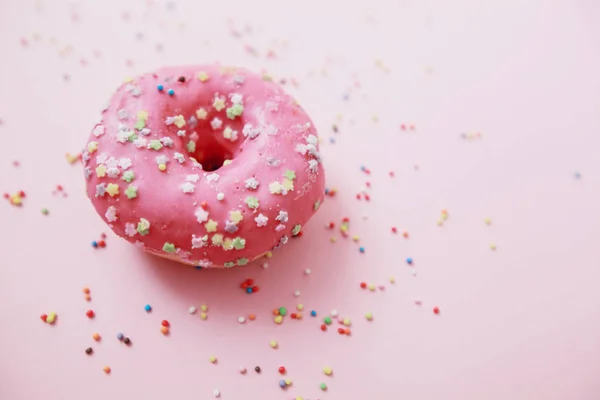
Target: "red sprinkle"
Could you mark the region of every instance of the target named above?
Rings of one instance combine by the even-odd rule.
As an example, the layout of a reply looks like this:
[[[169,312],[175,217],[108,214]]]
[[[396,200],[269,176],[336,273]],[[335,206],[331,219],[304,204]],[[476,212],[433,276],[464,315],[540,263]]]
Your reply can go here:
[[[292,318],[290,319],[297,319],[297,314],[295,313],[291,313],[290,317]]]
[[[370,196],[367,194],[365,194],[365,200],[370,201]]]
[[[244,282],[248,285],[246,286],[252,286],[254,284],[254,280],[252,279],[248,279]]]
[[[433,310],[434,314],[438,315],[440,312],[439,306],[438,308],[437,306],[433,308]]]
[[[3,196],[5,199],[9,199],[10,197],[11,196],[7,193],[4,193]]]
[[[338,332],[339,334],[343,334],[345,333],[344,328],[338,328]]]
[[[86,311],[86,316],[91,319],[95,317],[95,315],[94,311],[90,309]]]
[[[259,291],[261,289],[257,286],[252,286],[252,292],[255,293]]]
[[[361,200],[362,197],[360,193],[359,192],[356,196],[357,199],[360,200]]]
[[[106,247],[106,242],[104,240],[100,240],[98,243],[98,245],[101,249],[102,248]]]
[[[366,289],[367,285],[365,282],[362,282],[361,281],[360,286],[362,289]]]
[[[240,288],[245,289],[247,289],[249,285],[245,282],[243,282],[240,284]]]
[[[57,187],[56,187],[58,191],[62,191],[63,189],[62,185],[57,185]]]
[[[343,223],[347,223],[349,222],[349,218],[348,217],[344,217],[342,220]]]
[[[23,191],[19,191],[19,196],[23,198],[24,198],[26,197],[26,193]]]
[[[46,314],[42,314],[40,317],[41,320],[45,322],[47,322],[47,316]]]
[[[161,325],[165,327],[169,327],[170,325],[170,324],[167,320],[163,320],[161,323]]]
[[[396,234],[397,232],[397,228],[396,227],[392,227],[391,229],[392,233]]]
[[[324,324],[323,323],[320,327],[320,329],[324,332],[327,330],[327,326]]]
[[[286,370],[284,366],[280,366],[278,369],[279,373],[281,374],[285,374],[286,372]]]
[[[330,222],[328,226],[330,228],[328,229],[333,229],[335,227],[335,223],[334,222]],[[6,196],[8,196],[7,194]]]
[[[202,201],[200,205],[201,205],[201,206],[205,211],[208,207],[208,205],[206,201]]]

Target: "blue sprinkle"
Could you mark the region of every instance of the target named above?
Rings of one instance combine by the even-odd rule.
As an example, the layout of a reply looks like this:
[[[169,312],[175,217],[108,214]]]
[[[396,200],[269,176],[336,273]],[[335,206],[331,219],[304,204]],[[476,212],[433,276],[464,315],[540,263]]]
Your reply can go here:
[[[580,179],[581,178],[581,174],[579,172],[575,172],[574,176],[576,179]]]
[[[123,333],[120,333],[120,331],[117,335],[117,339],[121,341],[122,339],[123,341],[124,337]]]
[[[282,388],[285,388],[286,387],[286,383],[285,380],[280,380],[279,382],[279,386]]]
[[[413,259],[409,257],[406,259],[407,264],[411,264],[413,263]]]
[[[160,83],[157,87],[158,91],[162,91],[164,90],[164,86],[161,84]]]
[[[250,294],[254,291],[253,290],[252,287],[248,287],[247,289],[246,287],[246,292]]]
[[[144,308],[145,310],[145,311],[149,312],[153,309],[152,308],[149,304],[146,304]]]
[[[310,314],[311,314],[312,317],[316,317],[317,313],[315,310],[312,310]]]
[[[172,96],[176,93],[175,92],[173,89],[169,89],[168,92],[169,95]]]
[[[360,253],[364,253],[365,252],[365,248],[364,247],[360,247],[359,249]]]
[[[366,169],[367,168],[363,165],[361,165],[360,169],[362,170],[360,171],[365,171]]]
[[[329,189],[327,188],[325,188],[325,194],[327,195],[329,193]]]
[[[91,243],[94,248],[97,248],[98,247],[98,243],[95,241],[94,241]]]
[[[196,270],[201,270],[202,268],[203,267],[199,265],[194,267]]]
[[[329,143],[333,143],[331,144],[335,143],[335,139],[336,138],[330,137],[329,141],[331,142]]]

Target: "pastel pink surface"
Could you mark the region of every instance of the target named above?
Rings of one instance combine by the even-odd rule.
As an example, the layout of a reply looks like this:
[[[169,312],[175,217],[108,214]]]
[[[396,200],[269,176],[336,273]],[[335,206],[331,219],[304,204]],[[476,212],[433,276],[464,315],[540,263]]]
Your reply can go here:
[[[600,89],[599,12],[596,1],[439,1],[303,2],[290,5],[265,1],[200,4],[196,1],[39,2],[0,2],[0,44],[3,51],[0,79],[0,193],[27,192],[22,209],[0,202],[2,260],[0,264],[0,399],[212,399],[215,387],[221,389],[221,399],[376,399],[597,400],[600,396],[600,307],[598,238],[600,234],[600,167],[598,163]],[[321,134],[328,187],[338,189],[307,226],[305,233],[270,259],[266,270],[259,263],[229,270],[195,271],[142,253],[108,231],[87,200],[80,166],[67,164],[63,153],[79,151],[101,107],[122,79],[162,66],[216,61],[271,72],[305,108]],[[322,318],[333,309],[352,319],[352,337],[319,330]],[[281,305],[291,309],[303,302],[305,318],[274,325],[270,310]],[[278,387],[278,366],[284,364],[294,385],[284,392]],[[350,217],[350,234],[361,237],[358,243],[342,238],[338,230],[342,217]],[[187,314],[189,306],[209,305],[208,320]],[[238,285],[251,277],[262,290],[249,296]],[[89,243],[107,231],[107,249],[95,250]],[[38,315],[57,311],[56,325],[43,324]],[[171,321],[171,334],[165,338],[159,331],[162,319]],[[375,292],[359,289],[362,281],[386,287]],[[369,181],[370,202],[355,199]],[[114,337],[123,331],[134,343],[128,348]],[[237,317],[256,313],[256,321],[238,324]],[[409,232],[409,239],[391,233],[392,225]],[[83,300],[82,286],[91,288],[92,302]],[[444,208],[449,214],[442,227],[436,224]],[[68,196],[51,194],[60,183]],[[332,378],[320,372],[325,365],[334,369]],[[334,232],[322,228],[332,220],[337,224]],[[97,313],[92,321],[84,315],[90,307]],[[320,381],[329,384],[326,394],[318,390]],[[99,344],[91,339],[94,331],[103,335]],[[110,377],[101,372],[105,364],[113,368]],[[403,261],[408,256],[415,260],[412,269]],[[312,308],[320,314],[314,320],[307,314]],[[89,345],[95,350],[91,357],[83,352]],[[249,370],[244,376],[237,371],[241,364]],[[270,340],[279,342],[278,350],[270,349]]]
[[[99,214],[117,234],[149,252],[194,266],[213,267],[244,265],[271,250],[287,244],[318,209],[324,198],[325,181],[314,124],[294,99],[287,95],[279,85],[243,68],[213,65],[166,67],[134,78],[118,88],[91,133],[83,154],[88,196]],[[235,115],[229,113],[238,105],[244,111]]]

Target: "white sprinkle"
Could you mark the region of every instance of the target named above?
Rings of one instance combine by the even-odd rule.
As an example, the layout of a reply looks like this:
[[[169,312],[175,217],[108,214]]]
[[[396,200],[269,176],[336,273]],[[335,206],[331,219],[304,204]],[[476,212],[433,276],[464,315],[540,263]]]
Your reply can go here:
[[[241,316],[238,318],[238,322],[241,324],[244,324],[246,321],[245,317]]]
[[[129,114],[127,110],[125,109],[121,109],[117,111],[118,117],[121,121],[122,120],[128,119]]]
[[[266,262],[262,264],[262,268],[265,269],[267,269],[269,266],[270,265]]]
[[[186,131],[184,130],[181,130],[177,131],[177,136],[180,137],[184,137],[186,135]]]
[[[200,207],[195,211],[195,215],[197,219],[198,223],[206,222],[208,220],[208,216],[209,214],[207,211]]]
[[[257,225],[257,227],[262,227],[266,226],[268,221],[268,217],[267,217],[262,214],[260,214],[254,219]]]
[[[211,122],[210,124],[213,130],[216,130],[221,128],[222,126],[222,122],[219,118],[215,117]]]
[[[275,231],[278,232],[285,229],[286,227],[285,225],[281,224],[280,224],[276,226]]]
[[[110,167],[112,168],[107,168],[106,173],[106,175],[110,178],[114,179],[118,177],[120,173],[120,171],[119,169],[115,167]]]
[[[200,177],[198,174],[191,174],[186,176],[186,182],[190,182],[197,183],[199,181]]]
[[[155,163],[156,161],[157,165],[163,164],[167,164],[169,161],[168,157],[167,156],[163,154],[164,155],[157,156],[155,159]]]
[[[220,397],[221,393],[219,389],[217,388],[218,389],[214,389],[213,393],[216,398]]]
[[[85,178],[89,180],[92,174],[92,171],[90,167],[86,167],[84,170],[84,172]]]
[[[159,139],[160,143],[167,147],[172,147],[174,142],[173,141],[171,138],[167,137],[163,137]]]
[[[190,306],[188,310],[188,313],[191,314],[195,314],[197,310],[198,309],[194,306]]]
[[[337,317],[338,315],[338,311],[335,309],[333,309],[330,313],[331,316],[333,317]]]
[[[284,223],[288,222],[288,212],[284,211],[280,211],[277,217],[275,218],[276,220],[281,222]]]
[[[96,126],[93,132],[94,136],[99,137],[105,134],[105,129],[103,125],[100,125]]]
[[[241,374],[245,374],[247,370],[244,366],[239,366],[238,369]]]
[[[121,169],[126,170],[132,165],[132,162],[130,158],[122,158],[118,161],[118,165]]]
[[[295,292],[293,293],[295,297],[299,297],[300,296],[300,292],[299,290],[295,290],[297,291],[293,291]]]
[[[259,185],[259,181],[257,180],[253,177],[250,178],[245,180],[245,187],[246,189],[255,190]]]
[[[181,153],[175,152],[173,158],[176,159],[180,164],[183,163],[185,160],[184,155]]]
[[[307,270],[306,268],[304,272],[305,274],[306,275],[310,275],[311,273],[311,271],[308,267]]]
[[[147,145],[147,139],[140,137],[139,137],[132,143],[138,148],[145,148]]]
[[[106,163],[107,168],[116,168],[118,164],[118,162],[114,157],[110,157],[106,162],[105,165]]]
[[[416,268],[412,268],[411,270],[411,274],[414,276],[418,275],[417,274]]]
[[[226,195],[222,192],[219,192],[217,195],[217,200],[220,201],[224,200],[225,196]]]
[[[140,132],[142,135],[146,136],[150,135],[151,131],[149,128],[143,128]]]
[[[136,227],[135,224],[131,223],[126,223],[125,227],[125,231],[126,235],[132,237],[136,235],[137,233]]]
[[[236,93],[230,95],[231,101],[234,104],[241,104],[243,100],[243,95]]]
[[[195,187],[193,183],[189,182],[186,182],[181,185],[182,192],[185,193],[194,193],[195,189]]]
[[[206,175],[206,180],[209,182],[215,182],[219,180],[219,175],[216,173],[213,173]]]
[[[105,216],[108,222],[113,222],[117,220],[117,208],[114,206],[109,206],[105,214]]]

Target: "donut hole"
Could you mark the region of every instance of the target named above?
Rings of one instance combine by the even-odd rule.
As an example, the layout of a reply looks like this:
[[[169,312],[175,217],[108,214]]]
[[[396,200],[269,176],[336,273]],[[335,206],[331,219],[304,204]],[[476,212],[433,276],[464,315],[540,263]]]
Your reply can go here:
[[[192,156],[196,161],[202,165],[202,169],[207,172],[212,172],[221,168],[226,160],[231,160],[234,158],[232,152],[224,146],[215,141],[211,141],[210,143],[204,143],[201,147],[196,150]]]

